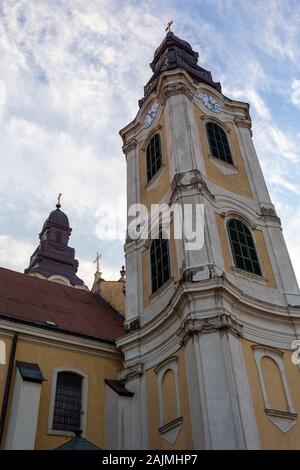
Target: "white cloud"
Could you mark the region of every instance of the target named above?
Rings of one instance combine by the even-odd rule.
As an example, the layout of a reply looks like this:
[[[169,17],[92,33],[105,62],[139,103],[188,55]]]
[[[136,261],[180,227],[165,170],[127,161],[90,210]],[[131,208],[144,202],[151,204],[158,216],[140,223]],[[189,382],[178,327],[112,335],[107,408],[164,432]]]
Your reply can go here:
[[[283,189],[295,199],[297,184],[294,177],[299,169],[299,140],[293,128],[286,130],[286,121],[279,110],[274,111],[272,104],[290,82],[293,103],[298,105],[298,80],[300,57],[298,21],[300,7],[294,4],[294,15],[288,15],[289,3],[275,0],[244,2],[230,0],[202,0],[198,2],[173,2],[158,0],[140,2],[113,0],[74,0],[70,2],[59,1],[2,0],[0,8],[0,79],[5,84],[6,104],[1,113],[0,140],[1,162],[0,185],[0,229],[18,243],[35,248],[42,223],[54,205],[57,192],[63,192],[63,207],[69,216],[73,230],[70,244],[75,247],[80,263],[79,271],[88,284],[92,278],[94,253],[103,248],[103,277],[118,277],[123,258],[121,243],[106,243],[97,237],[103,205],[109,203],[125,214],[126,194],[125,160],[122,154],[118,131],[132,119],[138,110],[137,101],[143,95],[143,87],[152,74],[148,65],[164,35],[164,28],[170,17],[175,20],[175,33],[189,41],[200,53],[200,63],[213,72],[215,80],[222,80],[224,93],[230,97],[250,101],[255,140],[260,158],[273,194],[284,203]],[[204,10],[213,5],[215,14],[208,20]],[[0,262],[4,264],[9,260],[2,249],[0,253]],[[24,258],[24,264],[16,263],[15,268],[23,270],[29,260]]]
[[[300,80],[293,79],[291,87],[292,89],[291,100],[294,105],[300,107]]]
[[[0,235],[0,265],[5,268],[19,271],[23,272],[25,268],[29,265],[29,260],[32,253],[35,247],[31,244],[23,241],[11,236],[7,235]]]
[[[4,106],[6,102],[6,86],[4,81],[0,80],[0,106]]]

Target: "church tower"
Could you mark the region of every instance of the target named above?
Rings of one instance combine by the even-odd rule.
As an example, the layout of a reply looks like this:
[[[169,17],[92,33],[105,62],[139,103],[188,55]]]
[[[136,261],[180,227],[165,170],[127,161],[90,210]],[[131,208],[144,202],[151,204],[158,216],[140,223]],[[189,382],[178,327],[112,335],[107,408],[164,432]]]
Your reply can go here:
[[[125,246],[126,264],[126,334],[116,342],[124,354],[124,367],[120,375],[133,396],[126,412],[130,418],[125,420],[125,433],[129,438],[128,447],[158,449],[232,449],[295,448],[300,446],[300,376],[299,369],[292,361],[292,343],[300,336],[300,293],[282,233],[281,224],[269,195],[252,140],[249,104],[223,96],[220,83],[214,82],[211,73],[198,65],[198,55],[187,42],[168,32],[150,64],[153,74],[145,87],[136,118],[120,132],[127,163],[128,230],[134,219],[132,208],[140,203],[149,213],[152,205],[180,206],[183,212],[186,205],[203,208],[203,244],[195,249],[189,249],[186,237],[175,236],[175,216],[171,214],[170,237],[166,239],[159,225],[156,235],[132,237],[129,229]]]

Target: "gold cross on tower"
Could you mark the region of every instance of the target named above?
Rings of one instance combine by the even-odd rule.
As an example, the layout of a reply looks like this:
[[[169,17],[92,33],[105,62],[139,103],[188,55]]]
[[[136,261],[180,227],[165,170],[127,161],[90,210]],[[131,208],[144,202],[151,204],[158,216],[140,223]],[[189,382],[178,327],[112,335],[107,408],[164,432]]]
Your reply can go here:
[[[62,193],[59,193],[57,198],[57,202],[56,207],[59,208],[61,207],[61,201]]]
[[[96,257],[95,261],[94,259],[94,264],[96,264],[97,270],[98,273],[100,269],[100,264],[99,262],[102,256],[102,255],[97,252]]]
[[[165,30],[167,32],[171,32],[171,27],[173,23],[173,20],[169,21]]]

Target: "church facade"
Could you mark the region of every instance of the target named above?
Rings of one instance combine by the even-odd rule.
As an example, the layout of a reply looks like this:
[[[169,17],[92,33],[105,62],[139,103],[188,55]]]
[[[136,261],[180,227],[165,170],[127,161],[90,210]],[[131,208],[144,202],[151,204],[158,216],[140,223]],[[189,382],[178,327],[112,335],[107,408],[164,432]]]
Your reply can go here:
[[[249,104],[228,98],[222,94],[221,84],[213,81],[211,73],[198,65],[198,55],[187,42],[169,32],[155,53],[151,68],[154,74],[146,85],[136,118],[120,132],[127,165],[128,232],[125,245],[126,271],[122,269],[119,281],[105,281],[97,270],[91,292],[78,277],[74,250],[68,246],[71,231],[68,220],[58,204],[43,226],[39,244],[24,274],[0,269],[0,340],[6,352],[5,364],[0,365],[0,444],[2,449],[55,449],[70,440],[76,430],[82,431],[82,437],[100,448],[117,449],[300,449],[300,370],[297,349],[300,333],[300,293],[283,236],[281,224],[270,198],[253,144]],[[176,236],[175,215],[171,212],[169,238],[159,218],[153,230],[132,238],[133,207],[141,206],[150,214],[152,205],[184,208],[188,205],[202,208],[203,244],[191,250],[185,237]],[[153,224],[150,216],[143,221],[144,227]]]

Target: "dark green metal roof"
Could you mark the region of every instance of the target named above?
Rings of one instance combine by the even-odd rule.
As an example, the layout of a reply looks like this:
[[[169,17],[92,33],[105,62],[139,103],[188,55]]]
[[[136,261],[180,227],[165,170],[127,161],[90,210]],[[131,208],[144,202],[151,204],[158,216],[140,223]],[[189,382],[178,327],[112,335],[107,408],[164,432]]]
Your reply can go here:
[[[17,361],[17,366],[22,377],[24,381],[34,382],[38,383],[42,383],[45,380],[41,371],[38,365],[38,364],[27,363],[25,362]]]
[[[79,451],[86,450],[100,450],[102,449],[98,447],[89,441],[83,438],[76,437],[62,445],[56,449],[54,450],[71,450],[69,451],[77,450],[81,450]]]

